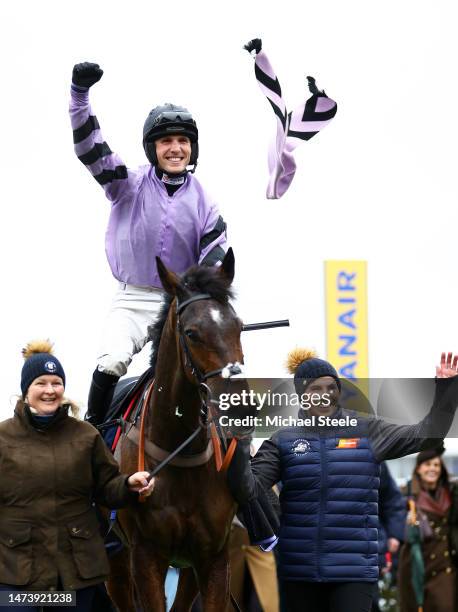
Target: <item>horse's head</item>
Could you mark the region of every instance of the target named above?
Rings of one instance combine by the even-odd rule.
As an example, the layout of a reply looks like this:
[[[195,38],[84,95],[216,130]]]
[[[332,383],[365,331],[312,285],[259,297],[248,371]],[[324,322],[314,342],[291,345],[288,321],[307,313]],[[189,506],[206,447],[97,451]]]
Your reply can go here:
[[[242,323],[229,302],[232,296],[231,287],[234,275],[234,256],[231,248],[229,249],[220,267],[196,266],[189,269],[181,278],[166,268],[161,259],[157,257],[157,268],[163,286],[171,300],[168,321],[172,321],[175,327],[177,347],[188,381],[195,383],[200,383],[218,375],[229,376],[240,372],[240,364],[244,362],[240,338]]]

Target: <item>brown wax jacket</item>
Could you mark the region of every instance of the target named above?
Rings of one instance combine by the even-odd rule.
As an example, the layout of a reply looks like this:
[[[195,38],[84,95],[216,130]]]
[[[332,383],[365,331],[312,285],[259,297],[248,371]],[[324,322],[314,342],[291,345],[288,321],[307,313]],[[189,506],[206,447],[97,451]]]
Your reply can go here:
[[[68,407],[62,406],[48,426],[40,430],[33,426],[29,410],[19,401],[13,418],[0,423],[0,583],[20,586],[28,590],[55,590],[59,576],[65,590],[73,590],[96,584],[106,579],[109,570],[108,563],[93,503],[95,501],[111,508],[120,507],[137,498],[136,494],[130,493],[126,485],[126,476],[120,475],[118,466],[96,429],[91,424],[68,417]]]

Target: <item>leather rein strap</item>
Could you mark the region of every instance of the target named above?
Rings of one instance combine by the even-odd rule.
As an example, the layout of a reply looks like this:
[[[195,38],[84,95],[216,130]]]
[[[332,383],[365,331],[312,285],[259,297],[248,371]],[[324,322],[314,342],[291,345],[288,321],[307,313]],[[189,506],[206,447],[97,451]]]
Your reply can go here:
[[[233,437],[223,460],[220,440],[215,422],[216,416],[206,420],[205,425],[210,427],[211,438],[205,450],[201,453],[187,457],[176,457],[180,452],[189,445],[192,441],[202,431],[203,423],[178,447],[171,453],[162,449],[150,441],[145,439],[145,430],[146,414],[154,387],[155,380],[153,379],[144,395],[143,406],[141,412],[140,432],[134,424],[125,436],[138,445],[138,471],[145,471],[145,452],[155,461],[160,461],[150,473],[150,479],[154,477],[162,468],[169,464],[178,467],[193,467],[206,464],[214,453],[217,472],[226,471],[233,457],[237,444],[237,439]],[[181,327],[180,315],[189,304],[202,300],[212,299],[211,295],[202,293],[193,296],[180,304],[176,301],[177,329],[181,345],[184,352],[186,365],[191,368],[192,374],[195,375],[200,385],[209,378],[222,374],[222,369],[215,370],[205,374],[200,372],[193,362],[192,358]],[[140,495],[140,501],[145,501],[144,496]],[[206,417],[205,403],[203,411]]]
[[[178,467],[194,467],[203,465],[209,461],[214,452],[212,440],[210,440],[206,448],[203,452],[185,457],[175,456],[169,459],[172,453],[166,451],[150,441],[151,440],[143,439],[144,453],[156,462],[160,463],[167,459],[167,464]],[[139,453],[140,455],[141,431],[137,427],[133,427],[128,434],[128,438],[133,442],[139,446]],[[139,462],[139,468],[141,467],[140,460]]]
[[[233,437],[223,460],[221,454],[221,445],[213,418],[210,423],[211,437],[206,448],[203,452],[186,457],[178,457],[179,453],[184,450],[201,431],[201,425],[180,445],[172,452],[168,452],[145,438],[145,425],[147,410],[154,385],[154,379],[150,384],[144,396],[143,404],[141,415],[140,429],[135,425],[129,429],[126,435],[131,441],[138,445],[138,458],[137,463],[138,471],[145,471],[145,453],[158,464],[150,473],[150,479],[154,477],[162,468],[169,464],[178,467],[195,467],[206,464],[215,453],[215,461],[217,472],[226,471],[233,457],[238,441]],[[147,499],[140,494],[139,501],[143,502]]]

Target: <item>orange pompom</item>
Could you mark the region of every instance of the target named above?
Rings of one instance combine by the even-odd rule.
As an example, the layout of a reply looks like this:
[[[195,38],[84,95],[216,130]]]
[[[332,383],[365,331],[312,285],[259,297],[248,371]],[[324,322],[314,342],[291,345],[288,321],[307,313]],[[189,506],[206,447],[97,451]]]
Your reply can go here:
[[[316,350],[297,347],[290,352],[285,363],[287,369],[291,374],[295,374],[298,367],[303,361],[317,357]]]
[[[34,340],[28,343],[25,348],[22,349],[22,354],[25,360],[29,359],[33,354],[42,353],[48,353],[52,354],[53,345],[48,338],[48,340]]]

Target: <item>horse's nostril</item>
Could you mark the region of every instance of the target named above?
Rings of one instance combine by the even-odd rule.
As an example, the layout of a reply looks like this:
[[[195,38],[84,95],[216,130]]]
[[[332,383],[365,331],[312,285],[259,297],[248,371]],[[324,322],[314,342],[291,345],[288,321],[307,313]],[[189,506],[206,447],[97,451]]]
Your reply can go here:
[[[241,373],[242,371],[241,367],[237,364],[235,364],[230,367],[230,374],[232,375],[236,375]]]

